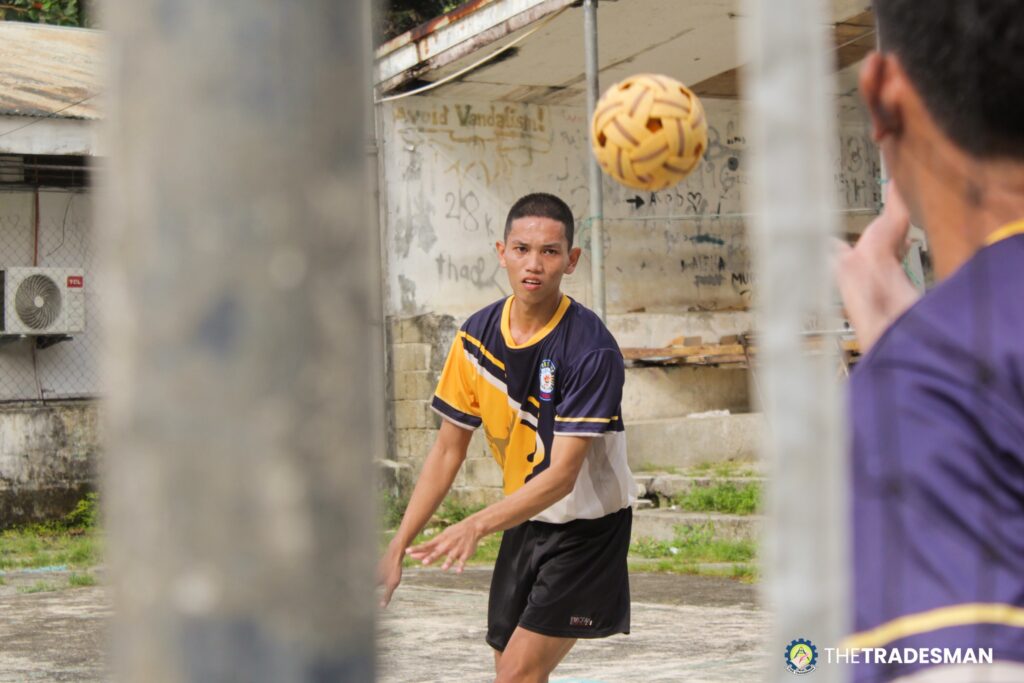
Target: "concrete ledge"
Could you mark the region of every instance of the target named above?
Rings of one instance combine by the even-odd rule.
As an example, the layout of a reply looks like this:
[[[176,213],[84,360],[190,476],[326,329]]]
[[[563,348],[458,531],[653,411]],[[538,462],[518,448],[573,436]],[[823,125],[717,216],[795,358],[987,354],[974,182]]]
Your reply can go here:
[[[738,487],[750,484],[762,484],[766,481],[764,477],[723,477],[689,476],[665,474],[660,474],[653,476],[647,475],[643,483],[646,493],[664,498],[671,498],[686,494],[695,489],[704,488],[719,484],[730,483]]]
[[[655,509],[634,511],[631,537],[634,542],[643,538],[659,541],[674,541],[678,535],[677,528],[684,527],[707,528],[714,538],[733,541],[749,540],[756,541],[762,532],[765,519],[759,515],[731,515]]]
[[[95,489],[100,448],[97,403],[93,401],[70,401],[43,404],[0,404],[0,528],[26,523],[58,518],[68,513],[85,494]]]
[[[672,340],[683,336],[700,337],[706,342],[716,342],[723,336],[736,335],[751,331],[753,324],[753,317],[749,311],[706,311],[708,312],[662,313],[637,313],[608,315],[608,327],[621,347],[635,347],[658,348],[670,345]]]
[[[699,367],[667,366],[663,367],[627,367],[622,403],[623,414],[630,422],[656,419],[677,418],[690,413],[727,409],[734,413],[749,411],[748,371],[744,369]]]
[[[631,468],[636,469],[643,467],[690,468],[702,463],[735,460],[756,461],[763,428],[763,416],[758,413],[746,413],[720,417],[663,419],[633,422],[626,425],[627,451]]]
[[[499,501],[504,497],[502,488],[497,488],[474,486],[467,486],[463,487],[457,486],[451,489],[446,499],[464,505],[487,506]]]

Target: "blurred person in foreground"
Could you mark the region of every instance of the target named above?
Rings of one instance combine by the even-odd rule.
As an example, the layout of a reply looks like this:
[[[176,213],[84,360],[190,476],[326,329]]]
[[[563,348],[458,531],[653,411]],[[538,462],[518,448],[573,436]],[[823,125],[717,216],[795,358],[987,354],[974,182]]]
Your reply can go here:
[[[860,88],[891,181],[883,214],[868,227],[854,248],[845,247],[837,265],[840,291],[864,354],[851,379],[853,562],[853,630],[846,647],[925,652],[925,663],[860,663],[851,667],[854,681],[1024,682],[1024,4],[1018,0],[874,0],[880,47],[861,67]],[[901,267],[900,256],[911,221],[926,231],[938,284],[920,299]],[[991,647],[995,664],[954,664],[943,653]]]

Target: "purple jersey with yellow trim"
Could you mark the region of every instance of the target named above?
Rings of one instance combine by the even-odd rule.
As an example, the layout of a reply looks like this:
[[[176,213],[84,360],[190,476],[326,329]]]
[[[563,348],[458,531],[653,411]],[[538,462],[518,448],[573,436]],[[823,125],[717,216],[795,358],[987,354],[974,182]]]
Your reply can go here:
[[[506,496],[548,468],[555,435],[590,437],[589,449],[572,493],[532,519],[555,523],[604,517],[633,503],[634,483],[627,463],[621,405],[625,371],[622,355],[612,335],[596,315],[564,294],[550,322],[525,343],[516,345],[509,330],[509,316],[513,297],[501,300],[472,315],[460,329],[452,345],[431,406],[446,419],[468,430],[482,425],[494,457],[502,469]]]
[[[862,360],[852,375],[854,634],[848,642],[851,647],[890,648],[992,648],[994,659],[1024,662],[1024,235],[1016,234],[984,248],[899,318]],[[908,673],[921,665],[858,665],[852,668],[855,681],[884,681]]]

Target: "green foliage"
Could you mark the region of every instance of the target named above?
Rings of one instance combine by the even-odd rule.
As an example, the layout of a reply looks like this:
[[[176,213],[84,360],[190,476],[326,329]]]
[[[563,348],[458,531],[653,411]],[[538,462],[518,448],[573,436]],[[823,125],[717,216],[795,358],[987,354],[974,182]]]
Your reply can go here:
[[[380,18],[380,32],[385,42],[434,18],[442,15],[456,8],[461,4],[460,0],[383,0],[379,3],[383,6]]]
[[[409,501],[408,495],[396,496],[386,494],[381,498],[380,511],[380,520],[381,528],[388,530],[395,529],[399,526]]]
[[[756,466],[752,462],[727,460],[716,462],[703,462],[696,465],[686,473],[691,476],[709,476],[721,478],[752,476],[756,471]]]
[[[761,496],[761,485],[757,482],[738,484],[731,482],[715,482],[705,487],[695,486],[686,493],[673,499],[673,503],[683,510],[707,512],[714,512],[746,515],[753,514],[759,507]]]
[[[96,580],[94,576],[88,573],[83,574],[71,573],[68,578],[68,584],[72,587],[79,587],[92,586],[96,584]]]
[[[639,539],[630,546],[630,555],[638,558],[671,560],[670,565],[677,566],[697,563],[748,562],[755,557],[755,545],[747,540],[733,541],[715,537],[713,525],[709,523],[701,525],[681,525],[676,528],[676,538],[670,542],[647,539]]]
[[[54,524],[46,525],[36,524],[0,532],[0,570],[34,568],[53,566],[90,567],[100,563],[101,557],[101,538],[97,530],[65,529]]]
[[[483,509],[486,506],[479,504],[464,504],[455,500],[446,500],[434,515],[434,519],[438,521],[445,526],[449,526],[458,523],[473,514]]]
[[[29,586],[23,586],[18,588],[18,593],[29,594],[44,592],[50,592],[58,590],[59,586],[40,580]]]
[[[63,524],[65,528],[72,529],[90,529],[96,527],[99,516],[99,511],[98,494],[94,492],[88,494],[77,503],[75,508],[63,518]]]
[[[0,0],[0,20],[19,21],[70,26],[83,26],[78,0]]]

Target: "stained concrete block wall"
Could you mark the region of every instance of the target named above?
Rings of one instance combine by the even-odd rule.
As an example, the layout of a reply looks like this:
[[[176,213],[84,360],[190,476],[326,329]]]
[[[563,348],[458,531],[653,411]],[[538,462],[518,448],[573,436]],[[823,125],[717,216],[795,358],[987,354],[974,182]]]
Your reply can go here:
[[[75,401],[44,404],[0,404],[0,528],[28,522],[59,518],[73,509],[76,503],[88,492],[95,489],[100,446],[98,409],[96,401]]]
[[[390,448],[389,486],[396,495],[408,495],[426,457],[435,441],[441,419],[431,408],[430,403],[459,323],[452,316],[422,315],[408,318],[392,318],[389,325],[390,424],[391,428]],[[501,497],[501,472],[491,455],[482,431],[477,429],[471,440],[466,460],[453,486],[452,498],[464,503],[484,504]]]

